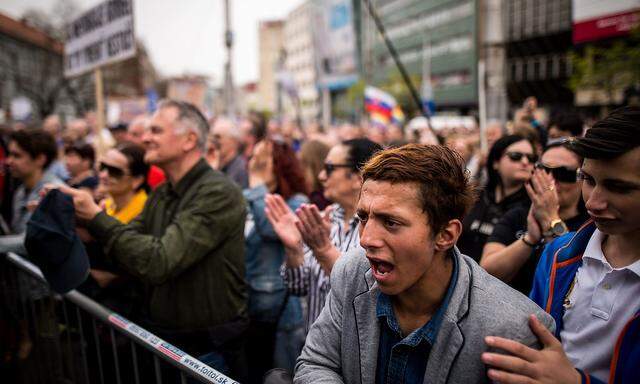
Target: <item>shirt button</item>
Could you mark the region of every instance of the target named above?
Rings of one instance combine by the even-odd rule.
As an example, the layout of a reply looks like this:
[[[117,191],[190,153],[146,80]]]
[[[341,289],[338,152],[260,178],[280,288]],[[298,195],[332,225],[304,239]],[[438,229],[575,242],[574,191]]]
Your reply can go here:
[[[611,285],[608,283],[604,283],[606,284],[603,284],[602,288],[605,290],[607,290],[611,289]]]

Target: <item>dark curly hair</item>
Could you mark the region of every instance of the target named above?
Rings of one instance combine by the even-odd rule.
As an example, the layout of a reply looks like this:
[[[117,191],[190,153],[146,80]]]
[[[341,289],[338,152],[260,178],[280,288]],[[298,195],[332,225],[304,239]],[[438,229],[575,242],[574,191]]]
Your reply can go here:
[[[41,129],[26,129],[12,132],[9,137],[9,141],[14,141],[23,151],[27,152],[32,159],[34,159],[42,154],[45,158],[43,169],[46,169],[58,156],[57,147],[54,137],[50,134]]]

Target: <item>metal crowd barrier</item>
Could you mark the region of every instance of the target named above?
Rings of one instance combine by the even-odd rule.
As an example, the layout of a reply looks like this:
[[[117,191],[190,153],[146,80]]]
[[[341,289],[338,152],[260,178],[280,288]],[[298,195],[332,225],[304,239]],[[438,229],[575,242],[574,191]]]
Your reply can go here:
[[[195,382],[232,384],[237,382],[217,371],[139,326],[75,290],[63,295],[51,292],[40,270],[30,262],[15,254],[0,255],[0,352],[0,381],[4,383],[62,383],[66,384],[145,383],[188,383]],[[13,348],[13,353],[20,345],[20,338],[30,336],[32,347],[29,356],[19,361],[9,350]],[[6,332],[12,328],[14,332]]]

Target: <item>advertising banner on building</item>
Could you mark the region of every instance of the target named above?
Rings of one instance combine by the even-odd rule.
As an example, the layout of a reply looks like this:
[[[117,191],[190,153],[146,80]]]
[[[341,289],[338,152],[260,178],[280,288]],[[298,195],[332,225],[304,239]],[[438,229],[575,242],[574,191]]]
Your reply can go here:
[[[617,0],[613,1],[593,0],[573,0],[572,6],[573,12],[572,18],[573,22],[573,39],[574,43],[582,43],[612,37],[626,35],[633,29],[640,25],[640,0]]]
[[[109,0],[93,8],[86,12],[67,26],[67,40],[65,44],[65,77],[71,77],[84,73],[104,65],[127,59],[134,56],[136,52],[135,45],[133,10],[132,0]]]
[[[318,76],[317,82],[319,87],[334,90],[346,88],[357,81],[356,41],[354,25],[352,4],[351,0],[326,0],[316,1],[312,17],[313,39],[315,51],[315,58]]]

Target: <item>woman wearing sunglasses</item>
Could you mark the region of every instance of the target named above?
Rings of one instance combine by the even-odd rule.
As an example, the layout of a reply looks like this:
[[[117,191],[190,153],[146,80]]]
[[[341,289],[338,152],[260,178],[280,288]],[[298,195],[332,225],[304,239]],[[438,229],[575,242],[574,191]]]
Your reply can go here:
[[[265,212],[265,197],[271,193],[277,193],[283,198],[290,209],[295,210],[308,201],[306,196],[307,188],[303,170],[293,150],[286,143],[267,140],[263,140],[254,147],[253,154],[248,166],[249,188],[244,190],[249,212],[245,226],[245,245],[246,275],[249,288],[249,302],[248,306],[250,321],[246,347],[248,364],[251,368],[249,383],[261,383],[265,372],[274,367],[283,368],[293,372],[295,361],[301,350],[304,343],[304,326],[301,303],[299,297],[288,295],[286,287],[280,273],[280,268],[286,258],[283,244],[267,218]]]
[[[99,164],[99,183],[97,192],[106,197],[101,203],[107,214],[116,218],[123,223],[128,223],[141,213],[147,198],[148,185],[147,178],[149,167],[144,161],[144,149],[134,143],[123,143],[106,152]],[[138,296],[142,289],[127,273],[104,261],[101,248],[97,242],[87,241],[85,246],[90,257],[91,266],[90,273],[92,279],[88,279],[81,288],[82,292],[89,295],[104,305],[129,318],[133,318],[138,309]]]
[[[124,143],[108,151],[99,164],[99,190],[107,196],[104,202],[104,207],[107,214],[116,218],[124,223],[128,223],[141,213],[147,198],[148,185],[147,178],[149,167],[144,161],[144,149],[132,143]]]
[[[578,179],[578,169],[582,162],[581,157],[563,146],[564,141],[557,141],[549,144],[543,153],[540,162],[536,163],[535,170],[530,182],[525,186],[533,204],[529,207],[516,207],[505,214],[496,225],[484,248],[481,264],[487,271],[526,295],[530,292],[536,267],[542,251],[541,245],[551,241],[569,231],[576,231],[588,218],[581,196],[581,184]]]
[[[508,135],[497,140],[490,150],[487,161],[487,169],[488,181],[478,200],[463,222],[463,232],[457,244],[461,252],[479,261],[488,236],[492,233],[495,225],[503,214],[517,206],[528,206],[530,201],[524,186],[529,179],[537,158],[534,144],[523,136],[515,135]]]

